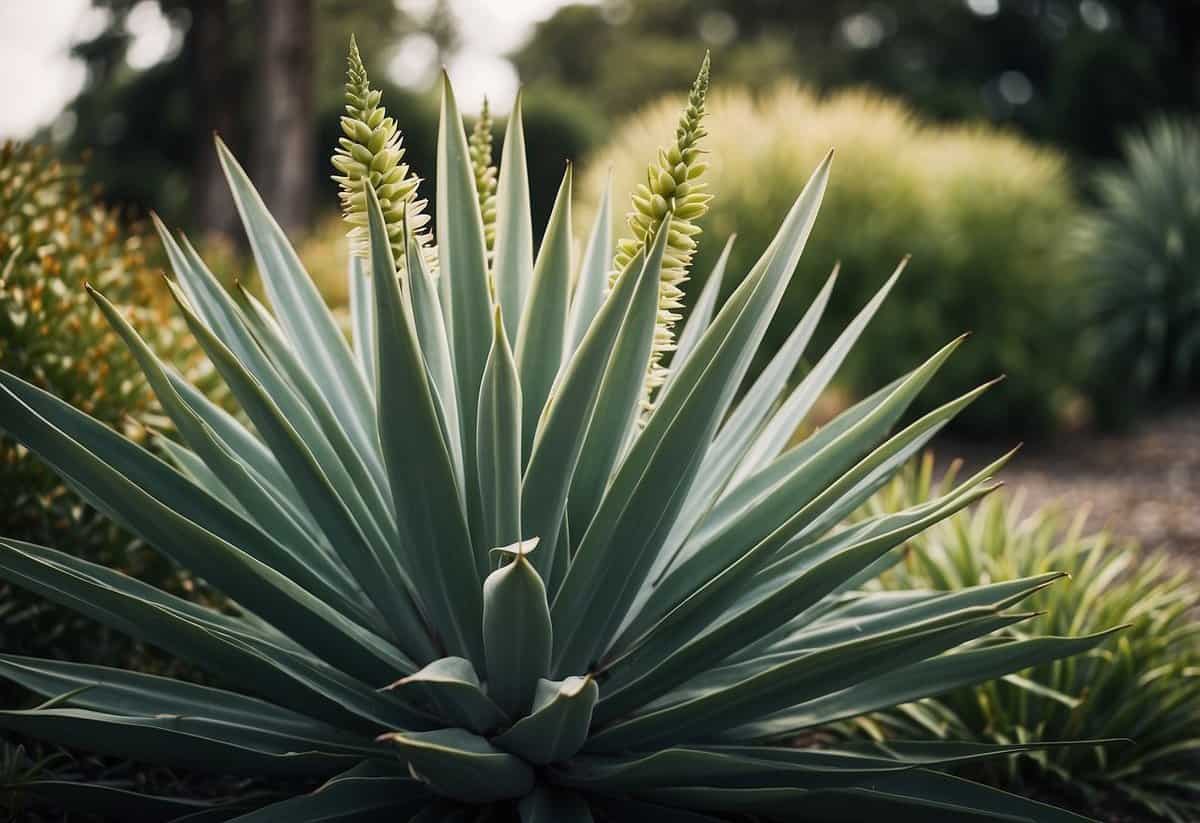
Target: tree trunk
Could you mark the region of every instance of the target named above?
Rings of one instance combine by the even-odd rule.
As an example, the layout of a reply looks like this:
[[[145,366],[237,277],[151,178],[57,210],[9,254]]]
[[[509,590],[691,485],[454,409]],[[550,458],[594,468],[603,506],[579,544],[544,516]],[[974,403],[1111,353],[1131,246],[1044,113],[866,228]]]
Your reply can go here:
[[[193,219],[200,233],[232,238],[237,224],[237,214],[222,173],[212,139],[214,132],[227,141],[235,140],[237,92],[231,88],[231,63],[228,44],[231,38],[229,12],[226,0],[193,0],[189,5],[192,22],[188,32],[187,50],[190,67],[195,120],[191,191]]]
[[[258,65],[258,87],[261,99],[254,122],[258,185],[270,210],[283,228],[291,235],[308,227],[312,206],[314,77],[313,0],[261,0],[260,8],[263,36]]]

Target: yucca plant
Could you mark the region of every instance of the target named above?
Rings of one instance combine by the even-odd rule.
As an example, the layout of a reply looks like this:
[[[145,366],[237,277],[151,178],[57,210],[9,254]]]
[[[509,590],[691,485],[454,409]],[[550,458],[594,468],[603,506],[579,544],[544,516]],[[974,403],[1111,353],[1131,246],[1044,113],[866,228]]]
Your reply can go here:
[[[171,467],[43,391],[0,374],[0,421],[99,507],[230,596],[232,613],[201,608],[99,566],[29,543],[1,540],[0,574],[204,666],[220,683],[211,688],[94,666],[1,656],[0,671],[49,698],[36,709],[0,712],[0,725],[81,747],[186,768],[327,782],[270,804],[251,796],[220,805],[140,795],[119,784],[27,784],[26,789],[131,819],[340,820],[860,820],[891,812],[922,820],[1080,820],[1079,816],[950,776],[947,767],[1037,746],[926,742],[804,747],[784,745],[809,729],[1096,647],[1104,635],[1010,639],[962,652],[961,645],[1030,618],[1017,605],[1058,573],[897,601],[886,596],[846,601],[841,592],[873,573],[905,539],[989,493],[994,465],[932,501],[838,530],[838,524],[983,389],[976,389],[888,434],[958,343],[954,342],[794,447],[786,444],[896,280],[895,274],[795,389],[780,397],[824,306],[832,281],[765,372],[742,394],[737,391],[801,253],[831,170],[828,156],[796,199],[772,243],[718,311],[715,276],[680,334],[652,410],[643,419],[672,214],[607,284],[613,257],[598,240],[572,271],[569,169],[538,255],[532,256],[519,111],[510,118],[498,179],[495,257],[490,268],[469,145],[450,84],[443,79],[435,209],[436,281],[407,205],[385,209],[370,177],[362,191],[366,258],[353,263],[354,347],[348,346],[280,230],[227,148],[217,147],[261,273],[270,309],[243,292],[231,299],[191,248],[164,232],[178,307],[250,421],[243,426],[162,365],[104,296],[92,294],[138,358],[182,440]]]
[[[1200,626],[1196,618],[1200,592],[1185,570],[1174,569],[1168,555],[1113,541],[1106,532],[1085,532],[1086,510],[1071,519],[1054,507],[1029,511],[1021,495],[989,497],[974,513],[960,512],[914,539],[904,561],[879,578],[883,586],[904,597],[915,591],[947,591],[1061,570],[1073,576],[1069,585],[1046,588],[1028,602],[1043,613],[1013,634],[1082,633],[1124,623],[1130,628],[1110,646],[1071,659],[1051,662],[984,684],[957,689],[938,698],[899,707],[883,715],[858,720],[859,726],[879,739],[925,737],[1007,743],[1050,738],[1122,738],[1126,744],[1108,747],[1076,746],[1046,750],[983,766],[988,781],[1020,791],[1033,779],[1061,781],[1061,790],[1082,795],[1098,809],[1114,796],[1130,801],[1173,823],[1184,823],[1200,816]],[[954,468],[936,480],[931,454],[910,466],[871,501],[870,512],[896,512],[938,497],[953,483]]]
[[[1084,221],[1079,240],[1083,253],[1084,298],[1092,338],[1097,414],[1116,423],[1156,396],[1194,391],[1200,383],[1200,127],[1194,122],[1160,119],[1141,132],[1128,134],[1123,141],[1123,166],[1098,172],[1094,183],[1099,207]],[[1113,374],[1121,375],[1122,392],[1111,392]]]

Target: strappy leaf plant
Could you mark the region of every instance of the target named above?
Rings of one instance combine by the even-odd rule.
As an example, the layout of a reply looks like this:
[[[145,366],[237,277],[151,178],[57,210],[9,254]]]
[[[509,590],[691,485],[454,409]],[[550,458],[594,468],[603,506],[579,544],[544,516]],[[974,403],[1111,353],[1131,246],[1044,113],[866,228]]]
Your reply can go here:
[[[249,426],[223,412],[159,362],[101,293],[92,294],[134,353],[182,438],[170,466],[29,383],[0,374],[0,422],[103,510],[228,595],[235,608],[220,613],[183,601],[129,578],[33,544],[0,540],[0,574],[203,666],[219,681],[213,688],[74,663],[0,656],[0,672],[51,699],[35,709],[0,712],[0,725],[71,745],[187,769],[289,778],[290,798],[239,797],[223,805],[143,796],[118,783],[27,785],[65,802],[115,811],[121,819],[277,821],[566,821],[867,820],[890,813],[920,821],[1078,821],[1069,813],[950,776],[949,766],[1036,746],[938,742],[793,747],[812,728],[1093,648],[1103,636],[1010,638],[964,652],[962,645],[1029,619],[1019,603],[1058,574],[905,599],[843,595],[878,570],[907,538],[987,494],[999,462],[929,502],[840,529],[838,524],[985,387],[980,387],[892,432],[922,388],[959,345],[954,341],[796,446],[788,442],[895,282],[895,274],[795,389],[784,391],[829,296],[831,280],[781,351],[743,394],[738,392],[810,232],[832,165],[826,157],[783,219],[775,239],[721,307],[718,270],[683,328],[653,410],[639,422],[658,324],[660,285],[676,218],[670,211],[607,287],[612,252],[595,241],[573,272],[569,169],[537,256],[526,254],[530,221],[519,115],[510,118],[498,180],[495,260],[490,265],[468,139],[449,83],[443,80],[435,216],[438,279],[429,274],[410,209],[394,233],[375,179],[360,175],[369,272],[352,268],[362,299],[351,349],[244,172],[223,145],[217,146],[270,302],[224,292],[191,247],[164,233],[179,310],[239,402]]]
[[[1051,663],[855,721],[873,736],[924,737],[1001,743],[1063,737],[1122,738],[1121,746],[1066,746],[978,766],[989,783],[1024,792],[1032,782],[1057,784],[1057,791],[1085,798],[1093,808],[1103,808],[1114,796],[1173,823],[1184,823],[1200,818],[1200,625],[1196,621],[1200,591],[1185,569],[1176,569],[1169,554],[1114,540],[1105,532],[1086,532],[1086,509],[1070,519],[1058,508],[1029,509],[1020,494],[1010,498],[1002,493],[992,496],[973,512],[959,512],[911,541],[904,561],[880,577],[879,585],[896,591],[951,590],[1059,570],[1071,574],[1070,584],[1046,588],[1028,602],[1042,614],[1014,633],[1086,632],[1121,624],[1130,626],[1115,642],[1089,654]],[[868,505],[872,512],[896,511],[940,495],[954,479],[954,464],[936,481],[931,454],[893,479]]]
[[[1078,241],[1083,263],[1081,290],[1093,373],[1092,390],[1097,414],[1104,423],[1128,423],[1133,413],[1164,398],[1194,393],[1200,385],[1200,121],[1162,118],[1122,137],[1122,166],[1099,171],[1092,181],[1098,205],[1081,224]],[[1119,376],[1120,391],[1112,391],[1113,375]]]

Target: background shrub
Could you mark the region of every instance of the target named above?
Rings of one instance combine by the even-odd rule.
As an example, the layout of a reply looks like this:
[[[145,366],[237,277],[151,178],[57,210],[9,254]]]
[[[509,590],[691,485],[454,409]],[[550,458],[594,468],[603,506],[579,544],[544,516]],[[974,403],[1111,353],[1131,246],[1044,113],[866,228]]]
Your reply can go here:
[[[962,512],[914,538],[903,562],[879,578],[883,588],[902,590],[948,590],[1056,571],[1069,573],[1072,579],[1045,588],[1024,604],[1043,614],[1019,626],[1018,634],[1039,636],[1083,633],[1127,625],[1111,642],[1086,654],[907,706],[861,724],[872,736],[922,736],[1008,743],[1031,740],[1131,739],[1133,743],[1055,748],[986,766],[988,781],[1020,790],[1030,773],[1061,779],[1063,791],[1082,793],[1091,804],[1102,809],[1104,797],[1114,792],[1174,822],[1195,821],[1200,809],[1200,651],[1200,623],[1196,619],[1200,590],[1183,570],[1173,571],[1165,552],[1143,552],[1131,543],[1114,543],[1106,533],[1085,533],[1086,511],[1072,519],[1054,507],[1030,511],[1019,494],[1011,498],[999,492],[972,511]],[[918,466],[911,465],[872,500],[873,511],[895,511],[934,496],[953,479],[954,469],[935,484],[931,455]]]
[[[1082,283],[1089,327],[1088,337],[1094,404],[1101,422],[1123,423],[1138,408],[1157,397],[1188,392],[1200,385],[1200,127],[1191,122],[1163,119],[1153,123],[1143,132],[1128,134],[1123,142],[1123,165],[1099,172],[1093,181],[1098,207],[1084,222],[1079,242],[1084,258]]]
[[[790,198],[831,146],[838,146],[831,184],[796,278],[767,345],[779,345],[838,259],[842,262],[841,282],[830,307],[830,336],[852,316],[907,253],[913,261],[846,373],[850,388],[861,391],[909,368],[940,345],[964,331],[978,332],[987,345],[968,345],[949,365],[937,402],[968,386],[1007,372],[1011,379],[983,404],[966,410],[959,427],[992,434],[1004,431],[1036,432],[1051,429],[1072,396],[1074,373],[1069,232],[1077,207],[1061,156],[985,126],[939,127],[923,124],[903,105],[866,92],[845,92],[822,99],[790,85],[760,96],[734,90],[714,94],[710,104],[711,191],[716,195],[693,270],[698,280],[709,271],[727,235],[738,232],[725,287],[731,290],[769,240]],[[679,99],[666,99],[634,115],[590,161],[581,191],[582,212],[595,203],[610,167],[614,171],[616,209],[627,209],[629,183],[645,173],[640,163],[671,130]],[[693,299],[701,287],[698,282],[689,287]]]
[[[161,289],[157,242],[139,229],[123,226],[118,216],[80,187],[81,169],[56,160],[45,148],[11,142],[0,145],[0,367],[47,390],[143,443],[147,438],[146,424],[162,423],[138,366],[84,291],[88,282],[115,298],[158,349],[203,380],[200,362],[193,356],[187,331],[166,312],[165,291]],[[179,591],[193,585],[160,556],[144,548],[77,497],[21,446],[0,432],[0,532],[22,540],[59,548]],[[9,652],[99,660],[120,659],[130,652],[129,643],[97,625],[6,584],[0,588],[0,647]]]

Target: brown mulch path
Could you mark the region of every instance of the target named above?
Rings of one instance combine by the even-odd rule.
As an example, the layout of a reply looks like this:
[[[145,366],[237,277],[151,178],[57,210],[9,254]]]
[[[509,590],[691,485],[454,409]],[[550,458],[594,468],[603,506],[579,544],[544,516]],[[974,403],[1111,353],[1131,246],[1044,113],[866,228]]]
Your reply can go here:
[[[1142,420],[1125,432],[1108,434],[1083,432],[1061,435],[1053,440],[1025,445],[999,476],[1012,490],[1022,490],[1031,506],[1056,502],[1072,510],[1089,505],[1089,527],[1110,529],[1116,536],[1134,538],[1147,548],[1166,547],[1194,569],[1200,569],[1200,404],[1193,404]],[[1006,450],[1004,445],[961,442],[946,437],[937,444],[938,458],[962,457],[969,466],[980,465]]]

